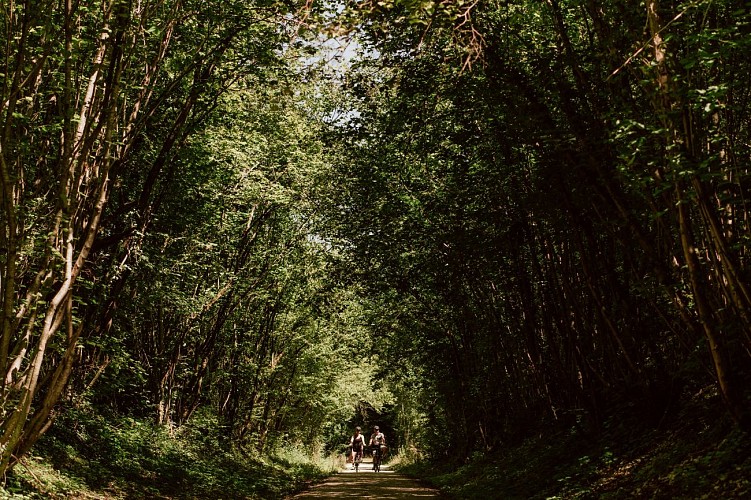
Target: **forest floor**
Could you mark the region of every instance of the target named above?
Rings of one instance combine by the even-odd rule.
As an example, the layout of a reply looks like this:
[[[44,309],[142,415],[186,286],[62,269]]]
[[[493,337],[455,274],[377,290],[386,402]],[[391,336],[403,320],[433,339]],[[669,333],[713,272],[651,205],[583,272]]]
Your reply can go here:
[[[25,500],[29,499],[101,500],[124,499],[198,500],[209,499],[281,499],[310,485],[321,481],[338,469],[340,463],[324,458],[313,460],[305,450],[292,447],[267,455],[240,453],[218,439],[219,431],[215,421],[199,419],[177,430],[155,427],[152,422],[101,414],[87,409],[66,411],[34,448],[33,453],[16,466],[0,487],[0,499]]]
[[[445,466],[420,461],[402,465],[397,470],[423,479],[451,497],[464,500],[481,499],[526,500],[599,499],[732,499],[751,498],[751,435],[738,429],[722,410],[714,397],[687,404],[678,414],[652,422],[639,422],[634,417],[610,418],[599,433],[584,432],[580,427],[554,430],[548,429],[515,445],[483,454],[477,454],[463,464],[452,464],[447,460]]]

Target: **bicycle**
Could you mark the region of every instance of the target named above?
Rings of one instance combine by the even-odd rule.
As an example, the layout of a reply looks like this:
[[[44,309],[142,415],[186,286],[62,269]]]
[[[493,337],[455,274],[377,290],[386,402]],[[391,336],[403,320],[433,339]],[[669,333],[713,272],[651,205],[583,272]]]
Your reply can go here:
[[[360,450],[355,452],[353,459],[353,465],[356,472],[359,472],[359,466],[362,461],[363,456],[363,452],[361,448]]]
[[[380,446],[376,446],[372,448],[373,464],[373,470],[374,472],[378,472],[380,471],[381,461],[381,455],[382,455],[381,451]]]

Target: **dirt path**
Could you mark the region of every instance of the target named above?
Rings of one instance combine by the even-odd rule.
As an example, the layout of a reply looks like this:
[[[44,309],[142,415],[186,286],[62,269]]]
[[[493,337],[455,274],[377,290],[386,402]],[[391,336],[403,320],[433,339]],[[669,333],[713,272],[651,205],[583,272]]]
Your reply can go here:
[[[294,499],[316,499],[363,498],[394,499],[405,499],[442,498],[437,491],[423,486],[413,479],[393,472],[384,465],[379,473],[374,473],[371,469],[371,463],[363,463],[357,473],[348,468],[331,477],[322,483],[315,486],[305,492],[291,498]]]

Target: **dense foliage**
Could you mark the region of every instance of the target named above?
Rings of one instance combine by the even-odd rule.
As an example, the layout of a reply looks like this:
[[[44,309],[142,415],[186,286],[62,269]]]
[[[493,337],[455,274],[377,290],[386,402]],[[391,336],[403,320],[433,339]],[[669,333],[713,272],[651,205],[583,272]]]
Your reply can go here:
[[[646,1],[641,7],[622,0],[352,2],[331,13],[328,4],[263,1],[123,0],[101,2],[10,2],[2,6],[0,60],[0,300],[3,316],[0,344],[0,473],[18,465],[57,418],[75,427],[102,416],[139,427],[148,420],[168,435],[210,421],[215,448],[259,459],[297,445],[311,454],[339,449],[353,425],[382,424],[393,450],[454,464],[519,443],[545,428],[573,430],[575,436],[626,436],[626,429],[650,429],[686,415],[686,403],[699,397],[721,408],[738,429],[748,428],[751,392],[751,285],[749,281],[749,122],[751,19],[748,4],[732,0]],[[53,430],[52,444],[71,438],[64,423]],[[346,49],[331,48],[346,29],[352,37]]]
[[[2,181],[2,303],[0,472],[24,457],[57,416],[83,400],[164,425],[183,425],[202,406],[214,410],[229,441],[263,450],[275,438],[320,444],[321,427],[348,417],[367,387],[343,384],[341,377],[357,336],[357,323],[338,313],[359,299],[328,279],[326,246],[310,231],[311,197],[323,161],[318,131],[325,105],[314,105],[315,86],[298,83],[303,73],[291,72],[288,63],[297,59],[297,48],[290,43],[300,31],[293,4],[263,2],[117,1],[109,2],[26,2],[3,4],[1,177]],[[368,378],[365,363],[353,370],[362,381]]]
[[[377,10],[382,20],[363,34],[380,56],[364,63],[348,83],[359,113],[332,139],[350,153],[336,165],[343,182],[331,195],[329,220],[359,279],[385,303],[378,330],[387,339],[389,375],[397,384],[416,383],[407,406],[423,409],[429,423],[419,441],[438,455],[449,454],[458,460],[477,449],[492,449],[514,441],[545,423],[578,424],[596,431],[612,421],[657,424],[674,413],[683,400],[713,383],[730,415],[742,426],[748,424],[749,392],[748,195],[748,83],[749,11],[738,2],[648,2],[644,10],[623,2],[479,2],[460,21],[482,39],[482,53],[468,52],[451,27],[426,28],[403,14],[404,3]],[[406,355],[411,362],[404,373],[398,361]]]

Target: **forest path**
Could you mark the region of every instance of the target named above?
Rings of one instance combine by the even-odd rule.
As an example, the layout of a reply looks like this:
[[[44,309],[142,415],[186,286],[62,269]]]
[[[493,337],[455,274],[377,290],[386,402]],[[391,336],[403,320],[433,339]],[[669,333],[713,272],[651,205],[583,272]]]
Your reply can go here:
[[[421,485],[416,480],[389,470],[385,464],[379,473],[372,472],[371,463],[362,463],[359,472],[352,471],[349,467],[308,490],[291,498],[295,499],[316,499],[361,498],[394,499],[407,499],[442,498],[438,491]]]

